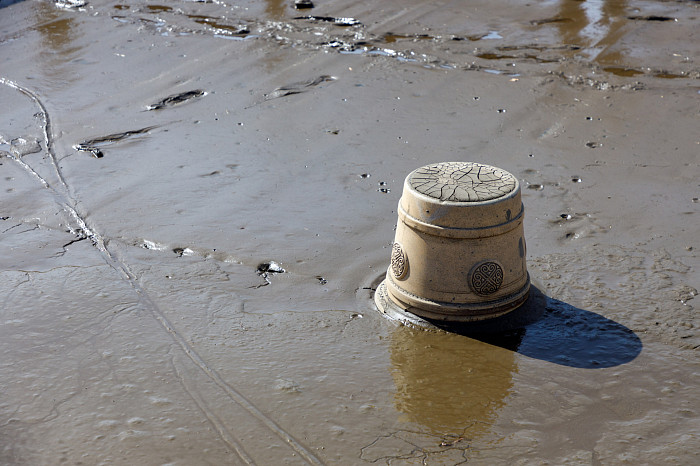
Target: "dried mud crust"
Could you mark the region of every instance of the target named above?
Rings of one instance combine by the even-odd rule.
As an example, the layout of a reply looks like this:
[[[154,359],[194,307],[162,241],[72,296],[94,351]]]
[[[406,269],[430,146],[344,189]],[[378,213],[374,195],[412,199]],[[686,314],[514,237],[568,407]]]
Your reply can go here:
[[[618,246],[601,248],[595,244],[570,253],[559,253],[528,259],[528,269],[546,286],[548,295],[590,311],[598,313],[629,327],[643,339],[646,335],[685,349],[697,350],[700,346],[700,320],[694,307],[697,294],[697,272],[686,261],[675,258],[663,249],[648,251]]]
[[[398,430],[379,437],[369,444],[362,447],[360,457],[365,463],[376,464],[414,464],[451,464],[456,465],[465,464],[469,461],[470,441],[465,433],[463,436],[449,435],[443,436],[427,435],[423,432],[417,432],[409,430]]]

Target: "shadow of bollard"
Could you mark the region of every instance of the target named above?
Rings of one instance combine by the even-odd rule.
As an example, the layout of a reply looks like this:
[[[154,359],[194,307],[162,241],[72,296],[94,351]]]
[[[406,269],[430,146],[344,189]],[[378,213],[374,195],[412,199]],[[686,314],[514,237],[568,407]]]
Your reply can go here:
[[[533,358],[542,360],[565,366],[592,369],[613,367],[633,361],[641,352],[643,344],[635,332],[621,324],[596,313],[582,309],[546,296],[537,288],[533,286],[528,301],[520,308],[502,317],[470,325],[447,325],[437,322],[430,322],[445,331],[459,334]]]

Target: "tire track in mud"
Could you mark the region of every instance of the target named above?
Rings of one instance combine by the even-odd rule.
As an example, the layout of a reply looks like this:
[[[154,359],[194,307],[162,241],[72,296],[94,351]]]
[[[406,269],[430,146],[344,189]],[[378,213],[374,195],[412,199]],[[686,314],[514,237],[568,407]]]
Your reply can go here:
[[[195,389],[187,387],[186,378],[178,368],[174,361],[170,361],[173,371],[177,376],[185,390],[190,396],[209,423],[213,426],[220,438],[235,451],[238,456],[248,465],[255,465],[254,461],[247,453],[239,441],[234,437],[221,420],[207,405],[202,396],[198,395]]]
[[[214,370],[206,362],[174,327],[156,303],[139,283],[138,278],[125,261],[107,247],[105,239],[95,228],[89,227],[85,218],[76,209],[77,202],[73,197],[70,189],[57,162],[52,139],[51,122],[47,109],[35,93],[13,81],[0,76],[0,83],[13,89],[28,97],[38,108],[43,121],[42,128],[46,150],[58,180],[60,191],[52,185],[33,168],[18,156],[8,153],[10,159],[16,162],[45,188],[52,192],[55,202],[68,213],[79,227],[75,229],[69,226],[70,232],[80,238],[89,238],[95,247],[100,251],[105,262],[127,281],[138,297],[137,304],[141,304],[149,310],[152,316],[192,362],[202,372],[224,392],[229,399],[240,406],[282,440],[309,464],[322,465],[322,461],[311,452],[288,432],[264,413],[233,386],[227,382]],[[203,413],[218,435],[240,458],[245,464],[255,464],[230,431],[206,406],[204,402],[188,388],[181,373],[174,370],[183,388]]]

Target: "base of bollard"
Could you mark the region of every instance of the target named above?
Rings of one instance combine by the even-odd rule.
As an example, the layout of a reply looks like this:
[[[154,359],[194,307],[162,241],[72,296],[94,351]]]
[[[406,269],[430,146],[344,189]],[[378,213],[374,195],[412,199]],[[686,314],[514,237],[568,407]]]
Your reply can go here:
[[[529,294],[530,284],[529,274],[525,275],[526,281],[517,291],[504,296],[499,299],[489,301],[485,299],[479,302],[465,303],[441,302],[417,296],[400,287],[388,272],[384,281],[388,299],[394,303],[400,308],[428,320],[451,322],[471,322],[489,319],[501,316],[517,308],[526,301]]]
[[[479,316],[478,320],[466,321],[449,321],[425,318],[413,313],[410,306],[402,307],[389,297],[385,281],[382,281],[377,287],[374,297],[374,302],[380,312],[391,320],[402,324],[425,329],[439,329],[464,334],[497,333],[509,331],[523,327],[539,319],[543,314],[547,304],[547,298],[536,286],[530,285],[529,293],[525,295],[521,301],[510,306],[508,310],[497,313],[492,313],[486,318]]]

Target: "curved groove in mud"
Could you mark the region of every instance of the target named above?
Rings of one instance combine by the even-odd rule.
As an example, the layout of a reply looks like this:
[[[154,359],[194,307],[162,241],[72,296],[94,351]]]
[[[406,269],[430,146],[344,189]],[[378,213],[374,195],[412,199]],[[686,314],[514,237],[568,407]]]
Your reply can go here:
[[[32,168],[17,156],[8,152],[2,151],[0,155],[6,154],[7,157],[10,158],[17,163],[24,169],[34,177],[42,184],[44,188],[49,188],[47,181],[43,178]]]
[[[256,406],[231,385],[226,382],[216,371],[209,367],[202,357],[197,353],[175,329],[162,311],[138,282],[138,277],[131,270],[127,263],[107,248],[104,238],[95,230],[88,227],[84,218],[79,214],[74,206],[76,202],[70,195],[70,190],[57,164],[52,142],[49,116],[46,108],[34,92],[8,79],[0,77],[0,83],[16,90],[30,98],[39,108],[44,120],[42,127],[47,148],[53,166],[65,193],[60,193],[54,188],[29,165],[17,157],[10,157],[41,182],[44,187],[49,189],[54,193],[57,203],[69,213],[79,226],[80,232],[72,231],[75,235],[89,237],[102,255],[107,264],[122,275],[139,297],[138,301],[148,309],[153,317],[171,337],[194,364],[226,394],[228,398],[239,405],[284,441],[309,464],[319,465],[324,464],[288,432],[267,416]],[[235,446],[239,443],[221,435],[220,426],[212,420],[211,413],[207,413],[207,418],[225,443],[232,447],[244,462],[251,464],[251,460],[246,453]],[[200,408],[203,406],[194,400]]]
[[[39,108],[43,119],[42,129],[45,143],[51,162],[60,183],[65,191],[63,195],[48,183],[48,181],[29,165],[18,157],[12,157],[12,159],[39,181],[44,187],[50,189],[54,194],[57,203],[64,208],[78,225],[77,230],[69,226],[71,233],[79,237],[89,237],[100,251],[105,252],[104,242],[93,231],[74,207],[75,201],[69,194],[69,188],[58,165],[53,146],[50,123],[50,118],[45,106],[34,92],[20,85],[13,81],[0,77],[0,83],[18,91],[31,99],[35,105]]]
[[[47,109],[36,94],[30,90],[20,85],[13,81],[0,77],[0,83],[17,90],[31,99],[40,110],[44,123],[42,127],[44,139],[51,162],[61,183],[66,190],[68,187],[62,173],[57,163],[57,161],[53,146],[53,142],[51,130],[51,123]]]

